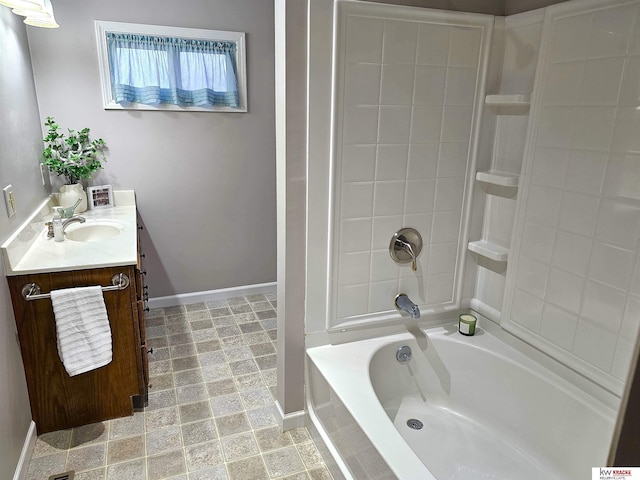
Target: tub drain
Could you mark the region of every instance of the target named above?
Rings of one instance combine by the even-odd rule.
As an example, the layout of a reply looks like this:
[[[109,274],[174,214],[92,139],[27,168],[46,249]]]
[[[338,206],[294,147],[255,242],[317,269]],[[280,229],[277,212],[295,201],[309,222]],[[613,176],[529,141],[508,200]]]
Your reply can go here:
[[[414,419],[409,419],[407,422],[408,427],[415,430],[419,430],[423,428],[423,424],[420,420]]]

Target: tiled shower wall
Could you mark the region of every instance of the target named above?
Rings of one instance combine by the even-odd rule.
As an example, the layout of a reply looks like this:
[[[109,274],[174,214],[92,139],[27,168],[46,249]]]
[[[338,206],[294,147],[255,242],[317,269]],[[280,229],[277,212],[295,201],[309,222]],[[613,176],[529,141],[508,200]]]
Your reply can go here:
[[[511,276],[512,291],[507,290],[506,327],[619,394],[627,374],[640,323],[640,67],[640,3],[635,1],[580,11],[562,8],[545,24],[546,52],[539,76],[536,110],[531,115],[535,125],[521,191],[523,196],[513,262],[515,266]]]
[[[337,323],[349,317],[396,310],[392,301],[399,292],[407,293],[417,304],[429,306],[451,304],[455,301],[455,281],[459,263],[462,215],[475,103],[483,53],[492,17],[471,14],[436,18],[421,14],[408,18],[394,15],[387,7],[369,5],[366,10],[352,4],[342,20],[338,52],[342,52],[338,80],[338,105],[334,211],[335,218],[333,293]],[[424,244],[416,273],[407,264],[399,266],[391,259],[388,249],[392,234],[403,227],[412,227],[420,231]]]

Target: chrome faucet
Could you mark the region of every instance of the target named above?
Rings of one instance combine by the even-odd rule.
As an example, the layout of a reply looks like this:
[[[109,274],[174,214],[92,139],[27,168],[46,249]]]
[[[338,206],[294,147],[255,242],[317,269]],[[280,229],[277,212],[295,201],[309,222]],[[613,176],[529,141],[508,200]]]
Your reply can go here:
[[[72,224],[73,223],[84,223],[87,219],[81,216],[77,215],[70,218],[68,218],[62,221],[62,223],[63,233],[64,233],[68,225]]]
[[[398,309],[403,310],[409,313],[412,318],[416,319],[420,317],[420,312],[419,308],[416,304],[412,302],[406,294],[398,294],[395,299],[395,304]]]
[[[72,216],[74,217],[64,219],[62,222],[63,234],[67,226],[72,223],[83,223],[87,220],[83,217],[78,215]],[[51,221],[45,223],[48,229],[47,234],[47,238],[54,238],[53,222]]]

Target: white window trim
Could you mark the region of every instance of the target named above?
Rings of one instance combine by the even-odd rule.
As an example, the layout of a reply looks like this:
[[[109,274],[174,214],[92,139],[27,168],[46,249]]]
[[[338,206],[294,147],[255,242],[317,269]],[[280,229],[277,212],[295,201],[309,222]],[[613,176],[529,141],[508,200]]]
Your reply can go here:
[[[102,90],[103,106],[105,110],[147,110],[168,111],[227,112],[247,113],[246,49],[244,32],[237,32],[175,27],[114,22],[95,20],[95,27],[98,50],[98,57]],[[155,106],[136,103],[121,105],[113,101],[106,36],[106,32],[150,35],[231,42],[236,43],[236,72],[240,104],[238,108],[234,108],[226,106],[214,106],[206,107],[196,106],[184,107],[176,105],[164,104]]]

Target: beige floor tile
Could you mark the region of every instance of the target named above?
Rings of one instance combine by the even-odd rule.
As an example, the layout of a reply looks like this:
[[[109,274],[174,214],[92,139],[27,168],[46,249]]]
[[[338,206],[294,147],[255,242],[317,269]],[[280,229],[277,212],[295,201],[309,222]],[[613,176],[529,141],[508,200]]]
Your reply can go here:
[[[181,449],[163,453],[159,455],[147,457],[147,466],[148,480],[160,480],[170,478],[186,472],[186,467],[183,450]]]
[[[217,466],[200,470],[194,471],[189,471],[189,480],[228,480],[227,470],[224,465],[217,465]]]
[[[221,447],[217,440],[212,442],[202,443],[196,445],[192,445],[185,448],[185,453],[188,471],[201,470],[207,468],[213,467],[224,463],[224,459]]]
[[[171,373],[166,373],[151,377],[150,376],[149,387],[150,392],[156,392],[171,389],[175,388],[173,376]]]
[[[68,430],[63,430],[42,434],[36,440],[33,453],[33,457],[38,457],[47,455],[51,455],[55,453],[65,452],[70,447],[71,431],[70,429]]]
[[[77,480],[249,480],[331,480],[331,476],[306,429],[298,429],[282,434],[279,429],[273,401],[277,379],[275,366],[276,312],[270,307],[276,303],[275,293],[152,310],[148,315],[148,346],[154,348],[150,364],[151,384],[148,407],[132,416],[38,436],[26,480],[41,480],[74,466]]]
[[[209,441],[216,439],[218,435],[216,429],[215,424],[213,419],[208,419],[202,421],[181,425],[182,436],[184,445],[186,446]]]
[[[324,462],[317,448],[314,443],[310,441],[311,442],[302,443],[295,445],[307,469],[311,469],[319,467],[324,466]]]
[[[231,462],[255,455],[260,454],[254,435],[250,432],[246,432],[235,436],[225,437],[220,440],[225,457],[228,462]]]
[[[136,435],[138,436],[129,437],[108,442],[107,447],[107,464],[119,463],[136,459],[145,456],[145,435]]]
[[[133,461],[119,464],[111,465],[107,466],[107,473],[106,480],[121,480],[125,479],[130,480],[146,480],[146,459],[138,459]]]
[[[114,440],[131,436],[142,434],[145,432],[144,417],[144,413],[140,412],[136,412],[133,416],[120,418],[110,421],[109,439]]]
[[[210,401],[214,416],[218,417],[240,412],[244,410],[244,407],[240,396],[237,392],[232,394],[212,398]]]
[[[78,427],[72,429],[70,446],[73,448],[78,446],[92,444],[90,443],[104,442],[108,439],[109,429],[109,422],[100,422]]]
[[[178,408],[176,407],[170,407],[170,408],[148,411],[144,413],[146,425],[146,431],[150,432],[174,425],[179,425]]]
[[[308,471],[309,477],[313,480],[333,480],[333,477],[329,471],[326,467],[321,467],[319,468],[313,469]]]
[[[194,369],[176,372],[173,373],[174,381],[176,387],[184,386],[203,382],[202,372],[199,368]]]
[[[234,393],[238,392],[233,378],[227,378],[217,381],[206,383],[209,397],[220,396]]]
[[[293,444],[290,435],[286,432],[282,433],[279,427],[270,427],[265,429],[257,430],[254,433],[260,449],[263,453],[266,452],[290,446]]]
[[[69,451],[65,468],[68,472],[72,470],[77,471],[89,470],[106,465],[106,443],[99,443],[87,446],[75,448]]]
[[[65,465],[67,457],[67,451],[32,459],[27,472],[27,480],[40,480],[45,479],[54,474],[65,472]]]
[[[215,420],[218,432],[220,437],[224,437],[241,433],[251,430],[251,426],[245,411],[231,415],[217,418]]]
[[[263,455],[266,466],[271,476],[275,478],[300,472],[305,470],[305,467],[296,448],[292,446],[266,453]]]
[[[74,476],[74,480],[105,480],[106,476],[106,466],[101,468],[77,473]]]
[[[269,478],[264,462],[261,456],[255,456],[242,460],[231,462],[227,465],[230,480],[264,480]]]
[[[212,416],[210,405],[207,396],[207,400],[199,402],[186,405],[180,405],[179,408],[180,420],[182,424],[188,423],[208,418]]]
[[[180,426],[172,426],[163,429],[154,431],[146,434],[146,451],[149,456],[176,449],[182,448],[182,440]]]

